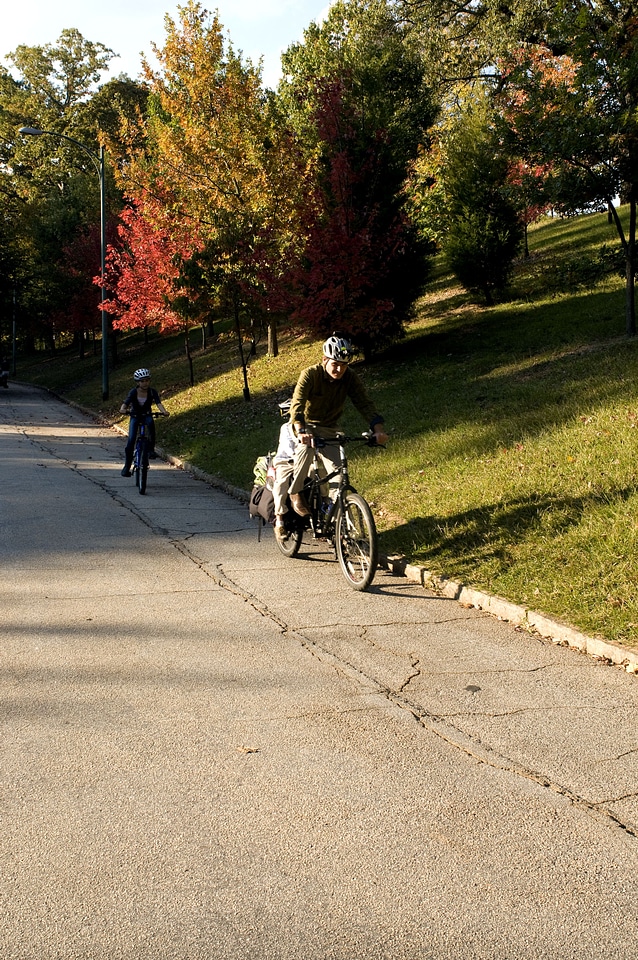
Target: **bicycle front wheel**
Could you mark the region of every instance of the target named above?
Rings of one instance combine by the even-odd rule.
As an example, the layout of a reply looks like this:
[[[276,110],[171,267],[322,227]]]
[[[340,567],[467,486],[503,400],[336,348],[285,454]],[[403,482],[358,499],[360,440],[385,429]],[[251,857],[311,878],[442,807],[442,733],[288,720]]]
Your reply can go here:
[[[139,472],[139,481],[138,488],[140,494],[145,494],[146,490],[147,482],[148,466],[142,465]]]
[[[343,508],[339,510],[336,521],[335,538],[336,553],[343,573],[348,583],[355,590],[365,590],[371,583],[376,572],[378,561],[378,536],[373,516],[369,506],[363,497],[353,492],[347,492],[344,497]]]
[[[148,470],[149,466],[148,447],[147,443],[142,443],[139,458],[139,466],[137,474],[137,483],[140,494],[145,494],[146,490]]]

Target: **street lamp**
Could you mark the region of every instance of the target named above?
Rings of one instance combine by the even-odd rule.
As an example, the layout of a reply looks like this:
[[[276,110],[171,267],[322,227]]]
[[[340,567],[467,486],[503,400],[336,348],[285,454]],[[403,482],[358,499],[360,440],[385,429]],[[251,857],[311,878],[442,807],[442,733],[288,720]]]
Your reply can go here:
[[[102,399],[107,401],[109,393],[108,360],[108,323],[107,314],[104,309],[104,302],[106,298],[106,293],[104,284],[105,278],[106,229],[105,210],[105,179],[104,146],[100,144],[100,153],[96,154],[79,141],[64,134],[53,131],[42,130],[27,126],[20,128],[19,133],[22,135],[39,137],[45,134],[69,141],[79,147],[88,154],[98,174],[100,183],[101,254],[101,265],[100,269],[101,289],[102,357]]]

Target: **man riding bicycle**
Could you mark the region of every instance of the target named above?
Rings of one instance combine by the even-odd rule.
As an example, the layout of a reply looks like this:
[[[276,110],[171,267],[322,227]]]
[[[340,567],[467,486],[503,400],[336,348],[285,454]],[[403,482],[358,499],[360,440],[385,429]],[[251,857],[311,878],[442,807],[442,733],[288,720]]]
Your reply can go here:
[[[125,463],[120,475],[130,477],[139,420],[145,420],[149,431],[150,447],[149,457],[155,458],[155,430],[152,412],[153,405],[156,405],[160,413],[166,417],[171,416],[161,402],[158,392],[150,386],[150,370],[146,368],[141,368],[136,370],[133,376],[136,385],[131,389],[120,407],[120,413],[130,414],[128,441],[125,450]]]
[[[334,333],[323,345],[323,354],[321,363],[308,367],[301,372],[293,394],[290,411],[290,418],[297,443],[294,457],[293,476],[289,491],[291,505],[298,515],[307,517],[309,510],[302,493],[304,482],[311,468],[315,456],[314,439],[316,435],[329,440],[335,438],[339,431],[338,423],[348,398],[367,422],[375,435],[377,444],[386,444],[388,437],[385,431],[383,417],[377,413],[360,378],[349,366],[353,351],[351,342]],[[317,452],[329,474],[337,468],[338,445],[328,443]],[[275,521],[284,524],[280,517]]]

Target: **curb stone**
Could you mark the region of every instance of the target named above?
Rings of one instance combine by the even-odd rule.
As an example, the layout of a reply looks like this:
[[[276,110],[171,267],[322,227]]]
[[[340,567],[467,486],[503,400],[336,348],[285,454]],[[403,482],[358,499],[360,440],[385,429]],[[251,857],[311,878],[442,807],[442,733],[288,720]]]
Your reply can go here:
[[[634,675],[638,674],[638,651],[632,651],[606,641],[583,634],[571,627],[502,598],[475,589],[435,573],[423,567],[406,563],[404,557],[380,555],[379,565],[392,573],[429,588],[443,596],[455,600],[464,606],[477,608],[492,616],[534,633],[558,645],[568,646],[603,662],[623,667],[626,672]],[[190,473],[196,478],[215,486],[241,502],[249,503],[250,493],[242,488],[236,487],[217,477],[209,474],[189,463],[167,454],[158,447],[157,452],[171,464]]]
[[[441,595],[455,600],[465,606],[474,607],[500,619],[534,633],[556,644],[568,646],[599,660],[623,667],[627,673],[638,674],[638,651],[630,650],[604,640],[588,636],[565,624],[499,597],[469,587],[463,584],[433,573],[425,568],[403,562],[401,557],[388,556],[383,565],[396,574],[405,576],[411,581],[432,589]]]
[[[404,557],[396,555],[380,555],[379,565],[392,573],[431,589],[442,596],[455,600],[464,606],[479,609],[490,615],[533,633],[558,645],[568,646],[602,662],[623,667],[628,674],[638,675],[638,651],[630,650],[604,640],[586,635],[572,627],[499,597],[470,587],[464,584],[434,573],[424,567],[407,563]],[[225,492],[238,501],[248,503],[251,494],[242,488],[233,486],[219,477],[206,473],[196,466],[171,455],[158,446],[157,453],[172,465]],[[103,425],[125,435],[127,431],[85,407],[56,394],[47,388],[41,388]]]

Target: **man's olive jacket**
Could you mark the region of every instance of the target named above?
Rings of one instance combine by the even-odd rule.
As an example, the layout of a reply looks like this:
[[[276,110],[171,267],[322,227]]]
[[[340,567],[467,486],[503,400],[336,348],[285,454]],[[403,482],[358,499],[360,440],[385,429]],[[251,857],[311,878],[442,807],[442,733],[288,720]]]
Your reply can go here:
[[[323,364],[319,363],[302,371],[300,375],[294,391],[290,411],[290,423],[300,423],[314,428],[324,427],[332,430],[336,429],[348,398],[372,428],[384,419],[376,411],[359,376],[349,366],[341,379],[334,379],[326,373]]]

